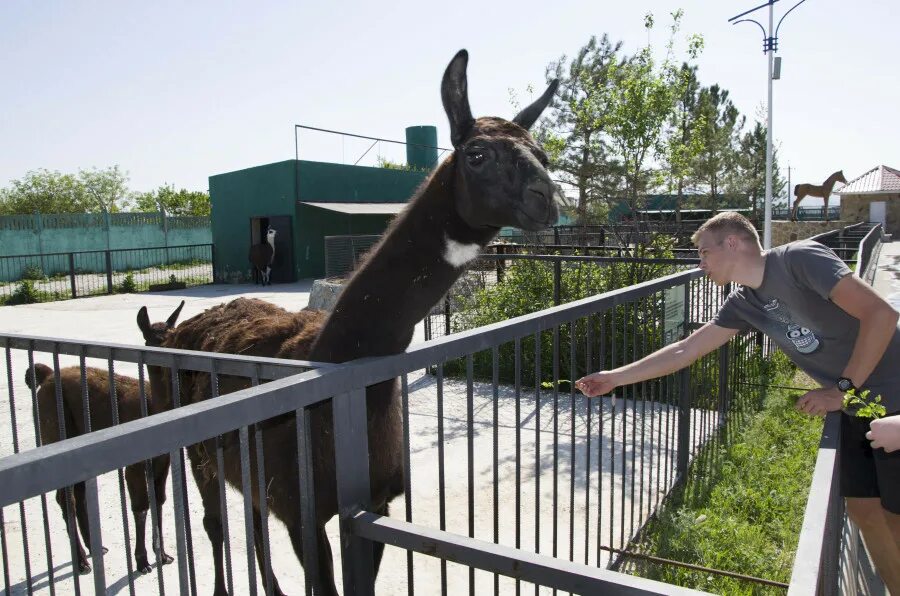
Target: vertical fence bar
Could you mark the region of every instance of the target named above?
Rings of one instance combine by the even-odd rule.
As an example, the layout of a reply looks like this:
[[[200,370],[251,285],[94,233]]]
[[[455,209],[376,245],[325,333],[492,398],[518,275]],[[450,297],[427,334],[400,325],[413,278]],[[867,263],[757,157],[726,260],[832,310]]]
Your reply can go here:
[[[517,336],[514,341],[514,381],[515,403],[515,482],[516,486],[515,493],[515,545],[517,549],[521,548],[521,445],[521,339]],[[516,596],[520,596],[520,581],[517,577],[515,584]]]
[[[257,592],[256,578],[255,574],[256,568],[253,554],[255,550],[254,543],[254,518],[250,464],[249,434],[247,426],[241,426],[239,430],[239,442],[244,518],[247,563],[248,567],[248,588],[251,595],[255,596]]]
[[[319,566],[319,557],[324,555],[318,549],[316,505],[315,500],[315,485],[310,424],[308,412],[304,408],[300,408],[295,411],[296,435],[298,453],[300,508],[301,530],[301,539],[303,546],[303,564],[305,575],[305,591],[307,596],[311,596],[315,590],[322,590],[320,577],[318,572]]]
[[[495,544],[499,544],[499,485],[500,481],[499,476],[499,347],[494,345],[492,351],[492,411],[493,433],[492,441],[493,451],[493,538]],[[494,572],[494,593],[499,595],[499,575]]]
[[[443,383],[443,363],[437,365],[436,376],[437,390],[438,459],[439,527],[441,531],[446,531],[446,503],[445,480],[444,438]],[[441,591],[443,595],[447,595],[447,573],[446,560],[441,559],[440,563],[441,573]]]
[[[404,444],[403,452],[404,458],[404,486],[405,518],[408,523],[412,523],[411,468],[409,413],[409,391],[407,374],[404,373],[401,377],[402,410],[404,434],[403,438]],[[407,562],[407,596],[414,596],[414,580],[413,551],[407,550],[406,554]]]
[[[48,510],[45,493],[40,495],[43,523],[45,550],[47,558],[47,570],[48,584],[51,596],[55,596],[55,578],[52,553],[52,547],[49,528]],[[36,394],[36,382],[31,385],[32,411],[32,418],[34,427],[35,447],[40,447],[43,443],[40,434],[39,422],[41,414]],[[28,370],[33,370],[34,364],[34,345],[31,341],[28,351]],[[29,596],[33,593],[30,573],[27,582]],[[24,503],[20,503],[20,513],[25,520]],[[25,548],[26,562],[28,559],[28,552],[26,543]],[[23,522],[23,536],[25,533],[25,527]]]
[[[111,254],[109,250],[104,251],[105,257],[106,282],[107,286],[107,294],[112,294],[114,289],[113,282],[113,274]]]
[[[467,447],[467,492],[468,534],[470,538],[474,538],[475,533],[474,464],[474,431],[473,426],[474,422],[473,355],[469,353],[466,357],[466,399]],[[471,596],[475,595],[475,568],[469,566],[469,592]]]
[[[676,481],[685,482],[687,478],[687,471],[689,458],[690,440],[690,375],[691,365],[682,369],[679,373],[680,383],[678,411],[677,456]],[[685,284],[683,315],[685,325],[684,332],[684,339],[690,334],[691,316],[691,281]]]
[[[85,505],[87,509],[90,532],[90,545],[93,567],[95,594],[106,594],[105,568],[103,562],[103,551],[101,533],[101,525],[99,509],[99,502],[97,484],[97,477],[85,480]],[[125,558],[129,558],[127,551]]]
[[[164,496],[165,482],[161,486],[164,495],[157,494],[157,487],[155,479],[157,472],[154,460],[147,460],[144,466],[145,473],[144,475],[148,490],[151,524],[152,528],[151,533],[157,567],[157,578],[160,596],[164,596],[165,592],[163,573],[163,565],[171,561],[166,559],[161,521],[162,512],[159,499]],[[142,351],[138,358],[138,382],[141,413],[141,418],[146,418],[150,412],[146,393],[144,373],[144,355]],[[84,370],[84,358],[82,354],[82,370]],[[162,397],[158,395],[157,400],[162,401]]]
[[[335,457],[338,505],[340,520],[344,594],[353,596],[374,595],[373,544],[352,534],[350,522],[352,517],[359,509],[366,510],[371,509],[368,458],[359,456],[368,452],[366,389],[358,389],[347,393],[337,395],[333,399]]]
[[[534,535],[535,553],[540,554],[540,503],[541,499],[540,488],[540,481],[541,467],[540,463],[541,425],[541,396],[540,391],[541,387],[541,359],[542,355],[541,332],[537,331],[534,335],[534,384],[535,406],[535,459],[534,463],[535,485],[535,522]],[[539,586],[534,585],[535,596],[539,595]]]
[[[182,448],[170,451],[170,459],[172,470],[173,507],[175,512],[176,545],[178,564],[180,593],[196,596],[197,592],[192,559],[192,550],[189,538],[189,522],[187,518],[187,496],[186,478]],[[180,384],[179,379],[178,356],[173,356],[170,368],[170,380],[173,408],[180,408]],[[189,565],[189,556],[191,560]]]
[[[70,289],[72,298],[77,298],[76,279],[74,253],[68,253],[68,260],[70,283]]]
[[[113,351],[111,350],[108,357],[107,364],[109,399],[109,404],[111,416],[111,426],[118,426],[120,422],[117,389],[115,380],[114,361]],[[124,539],[126,546],[126,550],[130,550],[131,541],[128,518],[128,511],[125,494],[126,490],[126,485],[123,470],[119,469],[117,472]],[[134,572],[131,557],[126,555],[126,563],[128,574],[129,593],[133,596],[135,595],[134,582]]]
[[[65,502],[61,504],[64,512],[71,554],[72,576],[76,596],[80,596],[81,591],[79,578],[81,557],[81,547],[77,532],[74,506],[74,487],[69,486],[62,489]],[[62,391],[62,384],[60,376],[59,353],[59,345],[54,343],[52,356],[58,430],[58,440],[63,441],[67,436]],[[56,495],[60,497],[60,491]]]
[[[11,351],[9,338],[5,342],[5,352],[7,375],[7,382],[9,401],[11,430],[14,454],[19,453],[17,420],[13,382]],[[25,570],[26,574],[26,588],[29,595],[33,593],[31,566],[25,508],[24,501],[19,503],[20,517]],[[4,575],[7,595],[10,593],[10,583],[8,553],[8,547],[6,539],[5,522],[2,518],[3,511],[0,507],[0,537],[2,541]],[[37,423],[37,417],[34,422]]]

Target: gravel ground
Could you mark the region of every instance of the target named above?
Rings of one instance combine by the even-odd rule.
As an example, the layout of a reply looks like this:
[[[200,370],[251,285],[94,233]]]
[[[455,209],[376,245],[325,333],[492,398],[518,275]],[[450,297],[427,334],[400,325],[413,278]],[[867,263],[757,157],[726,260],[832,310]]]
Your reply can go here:
[[[515,414],[515,392],[509,387],[498,387],[496,439],[498,451],[495,473],[493,387],[476,382],[472,397],[473,421],[472,425],[474,537],[492,542],[495,530],[502,545],[516,546],[516,494],[520,497],[518,524],[522,549],[535,551],[535,525],[540,527],[539,552],[565,559],[597,561],[597,532],[604,546],[620,547],[645,521],[670,484],[674,453],[669,449],[678,415],[664,404],[619,400],[614,409],[608,400],[591,402],[590,426],[585,398],[560,395],[555,417],[552,393],[541,392],[537,409],[534,392],[522,392],[518,421]],[[82,300],[0,308],[0,328],[7,332],[142,345],[134,317],[141,304],[150,307],[151,320],[162,320],[185,298],[184,318],[240,295],[253,295],[295,310],[307,304],[309,282],[261,288],[250,286],[206,286],[168,293],[101,296]],[[440,497],[437,401],[437,384],[433,376],[414,370],[410,375],[411,506],[413,523],[438,528],[443,511],[447,531],[468,535],[469,513],[467,394],[465,381],[446,379],[442,388],[444,419],[443,432],[444,506]],[[56,594],[76,593],[64,524],[52,494],[46,497],[48,533],[44,532],[44,504],[39,497],[3,510],[3,554],[12,594],[28,594],[25,579],[30,574],[34,593],[50,593],[47,547],[48,536]],[[108,594],[129,593],[131,579],[136,594],[179,592],[177,563],[145,575],[127,575],[124,516],[133,543],[133,524],[120,490],[120,477],[115,471],[98,478],[103,543],[109,550],[103,559]],[[34,447],[31,395],[23,380],[27,354],[12,350],[10,375],[3,374],[0,390],[0,455],[12,454],[14,439],[20,451]],[[234,594],[249,593],[242,495],[229,487],[226,494]],[[202,526],[202,506],[192,480],[188,480],[188,502],[198,594],[212,593],[211,551]],[[302,593],[303,574],[282,524],[273,518],[269,520],[273,566],[282,587],[289,593]],[[377,594],[407,594],[407,552],[388,546],[376,585]],[[417,593],[434,593],[440,589],[441,562],[428,556],[414,555],[414,570]],[[170,475],[162,529],[170,555],[175,556],[175,523]],[[468,570],[448,563],[448,592],[454,594],[468,589]],[[715,424],[715,412],[697,412],[693,415],[695,439],[706,434]],[[476,594],[493,590],[493,575],[476,572]],[[327,526],[336,560],[341,558],[336,519]],[[405,520],[402,496],[391,504],[391,517]],[[92,575],[77,577],[86,593],[93,591]],[[494,477],[496,473],[499,517],[494,529]],[[137,376],[136,366],[121,363],[116,372]],[[10,396],[15,400],[16,434],[11,433]],[[500,593],[507,593],[515,584],[501,577]],[[521,442],[517,457],[515,429],[519,428]],[[61,366],[74,364],[76,360],[61,356]],[[36,354],[36,361],[52,362],[46,354]],[[521,462],[520,483],[516,482],[516,461]],[[600,550],[600,564],[608,561],[607,551]],[[28,569],[22,536],[27,535]],[[421,341],[421,327],[414,341]]]

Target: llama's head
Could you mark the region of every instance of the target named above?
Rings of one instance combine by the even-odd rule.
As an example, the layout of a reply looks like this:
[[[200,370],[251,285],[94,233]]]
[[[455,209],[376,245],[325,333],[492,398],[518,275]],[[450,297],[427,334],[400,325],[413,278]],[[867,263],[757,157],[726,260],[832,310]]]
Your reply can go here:
[[[455,150],[452,163],[458,213],[472,227],[495,227],[512,226],[531,231],[541,230],[556,223],[558,216],[557,202],[565,201],[563,195],[546,170],[547,156],[528,131],[551,100],[558,85],[558,80],[554,80],[540,98],[524,109],[510,121],[494,117],[474,118],[469,107],[466,72],[468,53],[462,49],[449,64],[443,76],[441,94],[451,131],[451,140]]]
[[[165,322],[150,323],[146,306],[141,307],[137,316],[137,324],[142,333],[145,340],[145,345],[155,347],[162,346],[170,332],[174,329],[178,318],[185,302],[181,301],[180,305],[173,312]]]
[[[274,242],[276,234],[276,230],[271,227],[267,229],[266,237],[268,242]]]
[[[846,184],[847,182],[842,170],[837,172],[832,176],[834,177],[836,182],[841,182]]]

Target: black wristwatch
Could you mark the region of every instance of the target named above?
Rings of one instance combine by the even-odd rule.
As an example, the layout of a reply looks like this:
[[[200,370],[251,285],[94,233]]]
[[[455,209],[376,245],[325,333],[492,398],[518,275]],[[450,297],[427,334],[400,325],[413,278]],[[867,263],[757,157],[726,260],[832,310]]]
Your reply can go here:
[[[857,387],[853,384],[852,380],[846,377],[841,377],[837,379],[836,386],[841,392],[846,393],[851,390],[857,391]]]

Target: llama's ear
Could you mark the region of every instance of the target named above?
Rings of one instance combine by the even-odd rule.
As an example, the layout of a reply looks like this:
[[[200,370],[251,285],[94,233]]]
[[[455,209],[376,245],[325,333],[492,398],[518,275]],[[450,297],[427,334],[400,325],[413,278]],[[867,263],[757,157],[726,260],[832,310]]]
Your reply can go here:
[[[137,324],[139,328],[145,336],[150,332],[151,326],[146,306],[142,306],[137,315]]]
[[[182,309],[186,302],[183,299],[180,304],[174,312],[170,316],[166,321],[166,325],[168,329],[174,328],[175,325]]]
[[[541,97],[516,115],[512,121],[528,131],[539,117],[548,104],[549,104],[557,89],[559,84],[559,79],[554,79],[550,84]]]
[[[442,103],[449,120],[451,135],[451,142],[455,148],[461,144],[474,123],[469,104],[467,92],[467,80],[466,71],[468,59],[468,52],[464,49],[458,52],[448,65],[443,76],[441,88]]]

